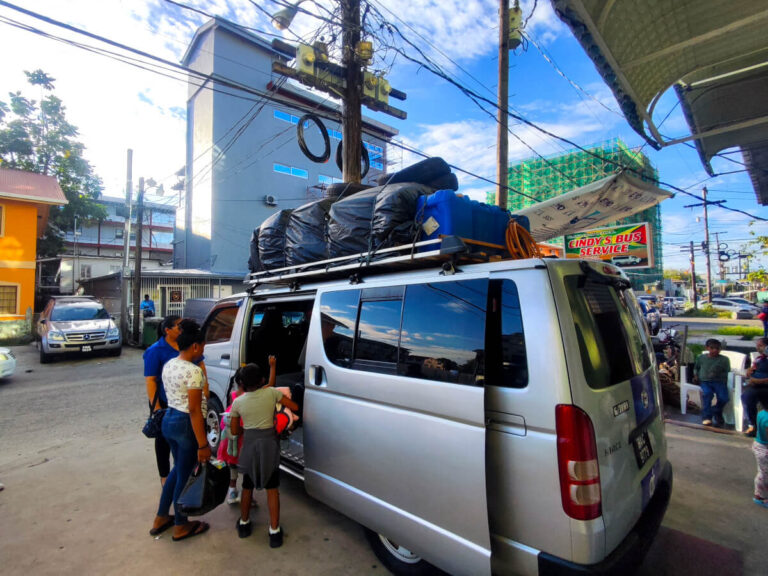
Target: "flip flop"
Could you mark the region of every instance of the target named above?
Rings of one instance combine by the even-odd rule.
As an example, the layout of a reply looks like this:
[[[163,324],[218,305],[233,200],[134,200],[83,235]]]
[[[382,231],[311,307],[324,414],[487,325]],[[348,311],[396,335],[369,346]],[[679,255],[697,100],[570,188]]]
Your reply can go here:
[[[172,514],[167,521],[157,528],[154,528],[149,531],[150,536],[156,536],[161,534],[174,525],[175,518]]]
[[[768,500],[762,500],[757,498],[753,498],[753,502],[765,508],[768,508]]]
[[[192,524],[192,529],[184,535],[177,537],[176,536],[172,537],[172,541],[179,541],[199,535],[204,533],[210,528],[209,524],[204,522],[198,521],[194,521]]]

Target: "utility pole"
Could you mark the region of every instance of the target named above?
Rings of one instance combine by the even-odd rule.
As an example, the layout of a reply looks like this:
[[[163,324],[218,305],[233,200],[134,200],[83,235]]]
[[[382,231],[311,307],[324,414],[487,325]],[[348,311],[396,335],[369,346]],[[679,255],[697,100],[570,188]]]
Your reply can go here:
[[[507,210],[508,198],[508,192],[506,184],[508,183],[508,82],[509,72],[509,15],[509,0],[500,0],[499,13],[499,43],[498,66],[498,93],[497,97],[498,111],[497,142],[497,184],[496,204],[503,210]]]
[[[78,253],[77,240],[78,236],[77,229],[77,218],[75,215],[74,219],[73,238],[74,243],[73,260],[73,267],[72,276],[73,284],[72,291],[74,295],[76,292],[76,271],[78,267]]]
[[[707,301],[711,306],[712,298],[711,264],[711,257],[708,222],[708,213],[707,190],[706,186],[704,186],[702,191],[704,215],[705,233],[705,251],[707,271],[706,279],[707,277]]]
[[[715,233],[716,241],[716,251],[718,259],[719,273],[719,280],[726,280],[725,266],[725,262],[721,259],[721,245],[719,239],[719,232]],[[725,247],[727,248],[727,244]]]
[[[144,178],[140,176],[137,203],[137,220],[135,250],[135,261],[133,279],[133,342],[138,344],[139,340],[140,325],[141,279],[142,245],[143,213],[144,187]]]
[[[694,309],[698,309],[698,298],[696,284],[695,261],[694,244],[692,240],[690,243],[690,255],[691,277],[691,282],[693,294],[693,301]]]
[[[347,183],[361,183],[362,128],[361,93],[363,76],[356,50],[361,39],[360,10],[360,0],[341,0],[342,18],[342,64],[345,68],[345,78],[346,84],[342,100],[342,127],[343,147],[342,180]]]
[[[127,149],[127,170],[126,199],[124,209],[124,228],[123,259],[121,279],[121,309],[120,326],[123,339],[126,340],[128,335],[128,307],[127,303],[128,283],[128,278],[130,273],[129,264],[130,236],[131,223],[132,183],[132,149]]]

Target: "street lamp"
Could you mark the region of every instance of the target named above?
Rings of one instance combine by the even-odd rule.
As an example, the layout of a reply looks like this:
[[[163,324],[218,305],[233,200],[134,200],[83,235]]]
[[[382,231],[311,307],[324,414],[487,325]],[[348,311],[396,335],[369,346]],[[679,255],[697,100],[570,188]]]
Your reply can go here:
[[[292,5],[284,8],[275,13],[272,18],[272,25],[279,30],[284,30],[288,29],[297,13],[299,5],[307,0],[300,0]]]

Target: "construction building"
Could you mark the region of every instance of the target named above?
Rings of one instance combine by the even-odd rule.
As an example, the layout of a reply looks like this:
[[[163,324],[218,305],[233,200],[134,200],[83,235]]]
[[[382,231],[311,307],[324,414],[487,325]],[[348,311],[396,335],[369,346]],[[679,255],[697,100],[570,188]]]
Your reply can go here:
[[[648,157],[639,150],[630,149],[621,139],[613,139],[588,148],[587,150],[575,149],[556,156],[531,158],[509,167],[508,186],[513,189],[508,194],[508,209],[512,212],[531,206],[536,202],[523,194],[542,201],[561,195],[616,173],[625,168],[631,169],[634,176],[658,185],[658,173]],[[649,222],[652,230],[654,267],[635,271],[626,271],[636,288],[662,280],[662,230],[660,210],[658,205],[610,224],[619,225],[640,222]],[[487,203],[495,203],[495,192],[488,192]],[[523,193],[517,195],[513,190]]]

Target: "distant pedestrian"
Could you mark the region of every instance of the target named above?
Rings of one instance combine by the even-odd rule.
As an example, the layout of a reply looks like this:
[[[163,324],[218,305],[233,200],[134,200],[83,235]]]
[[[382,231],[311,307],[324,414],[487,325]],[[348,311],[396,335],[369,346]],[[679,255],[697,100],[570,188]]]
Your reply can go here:
[[[764,332],[764,338],[768,340],[768,300],[764,300],[761,310],[760,315],[762,315],[762,320]]]
[[[140,305],[140,310],[143,317],[155,317],[155,305],[153,301],[148,294],[145,294],[143,300]]]
[[[727,386],[727,376],[730,371],[730,362],[728,358],[720,354],[722,344],[716,339],[707,339],[706,344],[707,354],[703,354],[697,357],[694,366],[694,383],[701,387],[702,397],[702,424],[708,426],[714,424],[720,427],[723,423],[722,415],[724,406],[728,403],[729,397]],[[716,396],[717,400],[716,405],[712,407],[712,399]]]
[[[238,371],[235,378],[242,382],[245,393],[234,401],[230,414],[232,435],[244,435],[239,467],[243,475],[241,506],[241,517],[236,526],[239,537],[244,538],[250,536],[252,530],[250,516],[250,511],[253,489],[266,489],[270,519],[268,534],[271,548],[281,547],[283,540],[283,532],[280,526],[279,479],[279,468],[280,456],[279,441],[275,428],[274,421],[277,403],[297,412],[299,406],[274,387],[276,375],[276,362],[274,356],[269,356],[270,369],[269,382],[265,379],[263,370],[256,364],[248,364]]]
[[[754,482],[754,494],[753,501],[757,504],[768,509],[768,412],[765,405],[761,404],[761,409],[757,416],[756,431],[756,436],[752,448],[757,464],[757,473]]]
[[[755,437],[757,428],[757,408],[758,402],[764,406],[768,406],[768,356],[766,356],[768,342],[765,338],[761,338],[756,341],[756,347],[758,355],[752,362],[746,374],[747,377],[741,397],[742,406],[747,416],[749,424],[745,434],[750,437]]]

